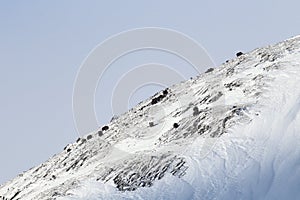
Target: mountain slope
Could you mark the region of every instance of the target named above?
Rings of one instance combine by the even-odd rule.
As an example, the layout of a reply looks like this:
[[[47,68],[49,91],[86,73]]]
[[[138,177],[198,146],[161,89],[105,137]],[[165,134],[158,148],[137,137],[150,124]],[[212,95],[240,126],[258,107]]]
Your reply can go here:
[[[300,118],[299,114],[300,102],[300,37],[295,37],[278,44],[258,49],[227,62],[213,71],[166,89],[141,103],[106,126],[66,146],[65,150],[39,166],[31,169],[0,187],[0,195],[2,199],[118,199],[122,198],[137,199],[300,199]]]

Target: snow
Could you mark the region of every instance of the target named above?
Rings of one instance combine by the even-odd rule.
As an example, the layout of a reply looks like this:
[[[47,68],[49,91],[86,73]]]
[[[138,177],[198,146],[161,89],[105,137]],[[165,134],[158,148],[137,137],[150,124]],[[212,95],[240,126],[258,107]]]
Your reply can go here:
[[[100,182],[92,181],[88,181],[83,183],[81,188],[75,191],[71,191],[72,197],[68,198],[58,198],[61,200],[80,200],[87,199],[92,200],[105,199],[109,200],[114,199],[161,199],[184,200],[192,199],[194,190],[188,183],[183,180],[171,175],[169,175],[163,179],[159,180],[153,187],[147,188],[142,188],[135,192],[131,192],[127,191],[122,193],[118,191],[115,187],[104,184]]]
[[[68,146],[71,150],[57,155],[41,165],[30,170],[4,185],[0,186],[0,197],[10,199],[16,194],[20,199],[58,199],[62,200],[105,199],[222,199],[259,199],[300,199],[300,86],[300,37],[295,37],[272,46],[258,49],[232,60],[211,72],[171,87],[168,96],[154,105],[150,104],[151,98],[141,103],[135,108],[114,120],[109,126],[109,130],[99,137],[96,131],[92,133],[93,138],[85,142],[81,141]],[[193,109],[196,105],[200,113],[193,116]],[[178,129],[173,128],[173,123],[179,123]],[[150,127],[148,122],[153,122],[154,126]],[[55,174],[56,179],[51,178]]]
[[[107,189],[101,189],[90,199],[229,199],[227,200],[236,199],[300,199],[300,117],[299,113],[300,107],[300,87],[297,87],[300,82],[300,56],[287,56],[280,62],[284,63],[286,62],[290,64],[284,66],[287,70],[279,75],[276,71],[269,76],[276,79],[268,89],[269,91],[265,93],[264,101],[261,103],[264,107],[259,116],[254,118],[246,127],[245,124],[234,126],[228,133],[217,139],[211,139],[214,145],[210,150],[208,154],[204,154],[201,151],[204,144],[208,143],[207,139],[199,137],[183,154],[188,161],[189,169],[186,175],[181,179],[175,177],[170,175],[161,180],[156,182],[153,187],[147,188],[142,188],[132,192],[120,192],[116,190],[106,193]],[[225,100],[226,104],[231,105],[238,103],[243,103],[243,99],[235,98],[240,91],[238,90],[233,93],[226,95]],[[74,197],[69,199],[88,199],[85,195],[90,194],[84,188],[86,183],[82,188],[78,190]],[[246,72],[249,73],[256,73],[261,70],[255,68]],[[140,146],[152,143],[145,140]],[[241,78],[246,75],[240,74]]]
[[[196,141],[185,154],[189,164],[190,168],[186,176],[181,179],[170,175],[155,183],[153,187],[147,188],[142,188],[132,192],[123,192],[117,191],[113,186],[108,193],[107,185],[98,182],[90,183],[84,183],[81,189],[74,192],[75,196],[67,199],[140,199],[229,199],[268,199],[272,200],[279,199],[300,199],[300,134],[300,114],[299,116],[300,102],[298,98],[296,101],[291,100],[284,105],[277,101],[277,109],[267,109],[247,126],[236,127],[228,134],[218,139],[210,153],[203,158],[200,154],[199,149],[199,144],[203,141]],[[288,99],[294,99],[289,96]],[[85,188],[93,188],[88,190]]]
[[[114,147],[122,151],[130,153],[134,153],[140,151],[145,151],[154,149],[156,141],[161,137],[163,133],[167,132],[169,128],[173,126],[173,124],[181,120],[181,116],[179,117],[174,117],[165,119],[162,123],[157,124],[152,128],[152,132],[139,137],[140,138],[134,138],[137,136],[129,137],[119,142]],[[163,111],[155,111],[152,116],[153,119],[158,119],[162,117],[163,116],[169,115],[174,111],[179,108],[180,108],[180,105],[176,102],[167,107],[166,109],[165,107]]]

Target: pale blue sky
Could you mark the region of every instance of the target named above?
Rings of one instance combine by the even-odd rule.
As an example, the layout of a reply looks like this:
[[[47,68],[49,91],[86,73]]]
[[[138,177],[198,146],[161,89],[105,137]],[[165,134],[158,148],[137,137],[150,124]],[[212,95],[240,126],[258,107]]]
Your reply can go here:
[[[77,71],[83,60],[94,47],[109,36],[129,29],[150,26],[169,28],[185,33],[202,44],[216,63],[220,64],[226,60],[234,57],[237,51],[246,51],[277,42],[295,35],[300,34],[300,2],[295,0],[241,1],[176,1],[172,0],[158,1],[86,1],[62,0],[50,1],[30,1],[0,1],[0,82],[1,97],[0,102],[0,157],[1,161],[0,170],[0,184],[14,177],[19,173],[46,160],[52,155],[61,151],[66,144],[73,141],[77,138],[72,113],[72,93]],[[183,62],[175,58],[164,59],[163,54],[154,57],[155,53],[149,53],[142,56],[134,55],[115,64],[115,69],[121,66],[137,60],[139,64],[155,60],[179,64]],[[101,123],[109,120],[111,114],[97,113]],[[145,95],[138,94],[138,98],[144,99]],[[101,104],[97,110],[101,112]],[[99,94],[95,96],[100,98]]]

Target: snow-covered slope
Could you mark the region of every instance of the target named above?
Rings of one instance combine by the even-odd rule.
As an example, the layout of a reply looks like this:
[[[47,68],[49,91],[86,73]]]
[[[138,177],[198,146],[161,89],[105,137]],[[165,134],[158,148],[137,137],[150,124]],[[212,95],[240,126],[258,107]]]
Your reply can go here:
[[[39,166],[33,168],[0,187],[0,199],[196,199],[300,199],[300,86],[300,37],[295,37],[278,44],[258,49],[229,61],[212,71],[162,91],[111,122],[104,130],[100,129],[66,146],[65,150]]]

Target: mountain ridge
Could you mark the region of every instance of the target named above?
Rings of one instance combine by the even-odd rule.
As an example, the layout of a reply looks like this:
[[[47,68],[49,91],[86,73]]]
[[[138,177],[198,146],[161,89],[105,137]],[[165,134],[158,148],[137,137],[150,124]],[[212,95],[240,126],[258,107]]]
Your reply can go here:
[[[197,77],[175,85],[158,93],[117,118],[107,125],[66,146],[63,152],[51,158],[44,163],[31,169],[12,180],[0,186],[0,199],[86,199],[84,192],[80,188],[91,184],[103,189],[88,199],[112,199],[125,198],[126,194],[130,198],[146,198],[150,197],[159,198],[213,199],[218,198],[270,199],[289,192],[288,188],[278,195],[279,188],[283,183],[277,182],[276,175],[282,173],[279,169],[283,164],[276,160],[278,156],[273,153],[277,151],[282,153],[289,150],[289,144],[295,147],[294,171],[300,169],[295,161],[299,156],[299,152],[297,136],[294,136],[295,141],[291,142],[291,138],[286,136],[297,134],[288,128],[298,129],[297,123],[299,109],[297,97],[300,92],[296,85],[300,83],[298,76],[300,72],[300,37],[297,36],[274,45],[256,49],[227,62],[210,72],[201,74]],[[183,184],[182,196],[176,191],[171,191],[172,183],[179,188]],[[158,186],[169,188],[169,193],[163,194]],[[293,196],[299,197],[299,193],[292,189]],[[285,140],[279,141],[280,134],[285,136]],[[255,181],[261,189],[255,190]],[[280,112],[284,112],[284,117],[279,116]],[[256,175],[257,179],[251,178],[252,174]],[[280,106],[287,109],[280,111]],[[270,115],[270,110],[277,116]],[[253,130],[253,137],[248,131]],[[259,125],[265,133],[258,129]],[[240,179],[239,174],[246,180]],[[278,160],[286,160],[282,157]],[[270,131],[267,126],[271,127]]]

